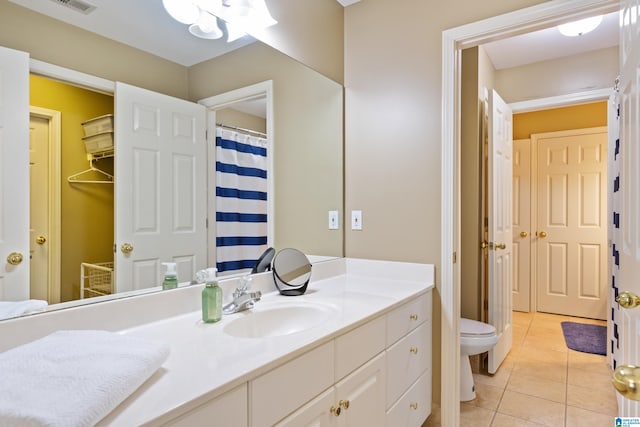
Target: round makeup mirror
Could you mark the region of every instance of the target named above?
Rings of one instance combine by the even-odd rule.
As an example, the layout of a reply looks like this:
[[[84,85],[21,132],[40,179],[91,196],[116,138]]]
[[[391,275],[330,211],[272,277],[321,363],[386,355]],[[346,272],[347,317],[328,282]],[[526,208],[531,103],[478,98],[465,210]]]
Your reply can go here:
[[[305,294],[311,274],[311,264],[307,257],[297,249],[289,248],[281,250],[275,255],[272,266],[274,278],[276,286],[282,295],[287,295],[291,296]]]

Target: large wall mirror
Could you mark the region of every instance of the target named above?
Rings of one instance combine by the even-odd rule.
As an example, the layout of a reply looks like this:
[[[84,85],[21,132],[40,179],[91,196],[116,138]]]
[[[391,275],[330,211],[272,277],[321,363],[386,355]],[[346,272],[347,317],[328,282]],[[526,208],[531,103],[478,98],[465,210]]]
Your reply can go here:
[[[197,101],[267,81],[271,82],[271,122],[267,121],[265,110],[250,110],[246,102],[231,103],[216,112],[218,120],[233,126],[273,135],[273,164],[272,179],[273,233],[269,240],[276,249],[294,247],[310,255],[325,257],[343,257],[343,230],[328,230],[328,211],[338,211],[343,217],[343,90],[341,85],[259,41],[250,41],[235,50],[201,64],[188,68],[190,101]],[[115,173],[114,163],[119,162],[118,153],[88,162],[81,123],[91,118],[113,113],[114,96],[43,75],[31,74],[30,81],[32,114],[32,141],[37,136],[33,129],[39,127],[38,120],[47,121],[50,114],[61,113],[56,120],[61,129],[59,175],[60,192],[59,229],[47,231],[47,236],[34,230],[31,237],[35,251],[49,244],[58,248],[57,267],[31,273],[32,280],[30,298],[48,300],[60,308],[84,302],[96,302],[106,297],[81,296],[82,264],[107,264],[113,261],[116,230],[113,206],[119,202],[114,196],[113,184],[104,183]],[[31,212],[38,212],[38,202],[43,196],[40,180],[32,177]],[[0,34],[0,46],[15,47]],[[188,271],[179,281],[188,281],[194,278]],[[57,271],[53,279],[47,277],[46,271]],[[93,168],[101,170],[77,175]],[[55,284],[52,298],[50,280]],[[216,221],[209,214],[208,221]]]

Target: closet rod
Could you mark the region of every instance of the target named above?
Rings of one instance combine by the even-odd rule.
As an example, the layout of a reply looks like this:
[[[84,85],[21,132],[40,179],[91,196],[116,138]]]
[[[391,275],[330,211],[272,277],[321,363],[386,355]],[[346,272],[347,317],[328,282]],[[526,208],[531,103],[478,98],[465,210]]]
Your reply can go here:
[[[244,128],[233,126],[227,125],[220,123],[216,123],[216,127],[217,126],[233,130],[237,130],[242,132],[251,133],[255,134],[264,138],[266,138],[268,134],[261,132],[252,130]]]

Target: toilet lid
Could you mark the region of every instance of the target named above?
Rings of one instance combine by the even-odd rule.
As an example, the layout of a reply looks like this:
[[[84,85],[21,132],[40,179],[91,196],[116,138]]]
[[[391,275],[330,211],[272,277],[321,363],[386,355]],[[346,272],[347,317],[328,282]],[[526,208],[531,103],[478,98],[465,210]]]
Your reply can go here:
[[[489,324],[465,318],[460,318],[460,330],[461,336],[486,336],[495,335],[496,331],[495,327]]]

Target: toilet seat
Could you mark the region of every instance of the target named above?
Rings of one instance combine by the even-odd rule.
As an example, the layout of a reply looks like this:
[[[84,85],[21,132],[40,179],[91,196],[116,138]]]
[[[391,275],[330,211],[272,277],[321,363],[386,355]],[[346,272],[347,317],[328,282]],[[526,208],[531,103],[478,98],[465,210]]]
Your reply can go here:
[[[464,318],[460,318],[460,337],[486,337],[495,335],[496,331],[495,327],[489,324],[469,319]]]

